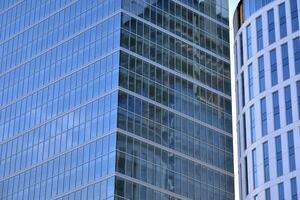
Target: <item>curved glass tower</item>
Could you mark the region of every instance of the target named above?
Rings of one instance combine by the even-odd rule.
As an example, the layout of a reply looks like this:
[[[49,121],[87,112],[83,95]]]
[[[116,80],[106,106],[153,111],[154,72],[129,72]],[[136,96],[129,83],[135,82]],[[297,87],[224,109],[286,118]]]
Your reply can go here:
[[[237,120],[239,151],[238,153],[239,163],[240,199],[257,199],[261,200],[286,199],[294,200],[299,199],[300,191],[300,131],[299,127],[300,109],[300,35],[299,27],[300,7],[300,0],[283,0],[263,1],[259,0],[253,1],[246,0],[240,2],[236,11],[234,18],[235,53],[237,106]]]
[[[57,199],[61,200],[88,199],[199,199],[233,200],[233,181],[233,169],[229,51],[228,10],[227,2],[219,0],[201,1],[169,0],[88,0],[1,0],[0,5],[0,200],[25,199]]]

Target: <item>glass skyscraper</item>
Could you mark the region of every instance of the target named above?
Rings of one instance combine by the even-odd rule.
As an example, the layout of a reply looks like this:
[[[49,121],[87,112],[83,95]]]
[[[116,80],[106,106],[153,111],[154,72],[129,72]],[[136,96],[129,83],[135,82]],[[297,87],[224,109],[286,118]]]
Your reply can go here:
[[[51,0],[1,0],[0,5],[0,200],[27,199],[63,199],[193,199],[230,200],[234,199],[233,164],[229,51],[228,2],[224,0]]]

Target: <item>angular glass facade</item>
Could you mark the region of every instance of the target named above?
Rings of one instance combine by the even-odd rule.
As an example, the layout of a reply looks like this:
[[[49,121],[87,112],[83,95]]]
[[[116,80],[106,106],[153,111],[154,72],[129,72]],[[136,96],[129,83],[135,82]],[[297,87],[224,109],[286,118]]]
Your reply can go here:
[[[228,5],[219,0],[194,3],[179,0],[173,1],[102,0],[26,1],[4,1],[0,2],[0,156],[0,199],[188,199],[234,199],[233,162],[229,52]]]

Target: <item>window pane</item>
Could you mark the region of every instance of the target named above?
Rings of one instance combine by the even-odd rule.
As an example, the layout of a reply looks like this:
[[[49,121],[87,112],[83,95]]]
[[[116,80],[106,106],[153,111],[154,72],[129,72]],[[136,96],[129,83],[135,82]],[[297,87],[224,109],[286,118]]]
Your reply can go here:
[[[275,49],[271,51],[270,52],[270,56],[271,72],[271,82],[272,86],[273,86],[277,85],[278,81],[277,68],[277,64],[276,49]]]
[[[264,62],[264,56],[262,56],[258,58],[258,62],[259,74],[259,82],[260,92],[263,92],[265,89],[265,77]]]
[[[296,177],[295,177],[291,179],[291,196],[292,200],[298,200],[297,189],[297,181]]]
[[[257,180],[258,182],[257,175],[257,161],[256,154],[256,150],[255,148],[252,152],[252,159],[253,175],[253,186],[254,190],[256,188],[258,183]]]
[[[257,51],[261,50],[263,47],[263,33],[262,22],[262,18],[261,16],[256,19],[256,23],[257,39]]]
[[[293,130],[292,130],[287,133],[288,137],[288,145],[289,161],[289,165],[290,171],[294,171],[296,169],[295,154],[294,141],[294,137]]]
[[[273,112],[274,126],[274,130],[276,130],[280,128],[280,116],[279,99],[278,92],[274,92],[272,96],[273,96]]]
[[[267,115],[266,102],[266,98],[262,98],[260,103],[261,105],[261,126],[262,136],[268,135],[267,134]]]
[[[285,199],[284,196],[284,187],[283,183],[279,183],[278,186],[278,199],[280,200],[284,200]]]
[[[253,80],[253,68],[251,63],[248,67],[248,74],[249,90],[249,100],[250,100],[252,99],[254,95]]]
[[[264,178],[265,182],[268,182],[270,180],[269,167],[269,153],[268,144],[266,141],[263,145],[263,157],[264,173]]]
[[[280,38],[282,38],[286,36],[287,34],[286,22],[286,18],[285,3],[283,3],[279,5],[279,15],[280,31]]]
[[[300,41],[299,37],[298,37],[293,40],[294,55],[294,59],[296,60],[294,60],[295,68],[295,73],[298,74],[300,73]]]
[[[254,106],[253,104],[250,108],[250,114],[251,130],[251,141],[252,143],[256,141],[256,137],[255,126],[255,111]]]
[[[252,36],[251,29],[251,25],[248,25],[246,29],[247,29],[247,55],[248,59],[252,57]]]
[[[265,200],[271,200],[271,197],[270,188],[267,188],[265,191]]]
[[[298,117],[300,120],[300,81],[298,81],[297,84],[297,95],[298,109]]]
[[[268,30],[269,44],[271,44],[275,42],[275,30],[274,15],[274,10],[272,9],[268,11]]]
[[[298,5],[297,0],[290,0],[290,4],[291,16],[292,32],[294,32],[298,30],[299,28],[298,13]]]
[[[283,172],[282,154],[281,143],[281,137],[279,136],[278,135],[275,139],[276,156],[277,170],[277,174],[278,178],[280,176],[282,176]]]
[[[290,76],[289,65],[288,47],[288,44],[286,43],[281,46],[282,63],[282,64],[283,80],[287,80]]]
[[[284,88],[285,99],[285,103],[286,117],[286,124],[288,124],[292,123],[293,119],[292,114],[292,108],[291,95],[290,86],[288,86]]]
[[[243,34],[241,33],[239,37],[240,49],[240,67],[242,67],[244,63],[244,56],[243,58],[244,55],[243,50],[244,52],[243,48],[244,50],[243,45]]]

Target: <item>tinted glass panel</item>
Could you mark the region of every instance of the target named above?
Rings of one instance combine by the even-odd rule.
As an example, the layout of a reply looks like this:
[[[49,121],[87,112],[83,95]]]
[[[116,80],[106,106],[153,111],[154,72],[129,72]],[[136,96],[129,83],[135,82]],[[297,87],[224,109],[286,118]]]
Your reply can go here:
[[[268,12],[268,32],[269,44],[271,44],[275,42],[275,30],[274,15],[274,11],[273,9],[269,11]]]

